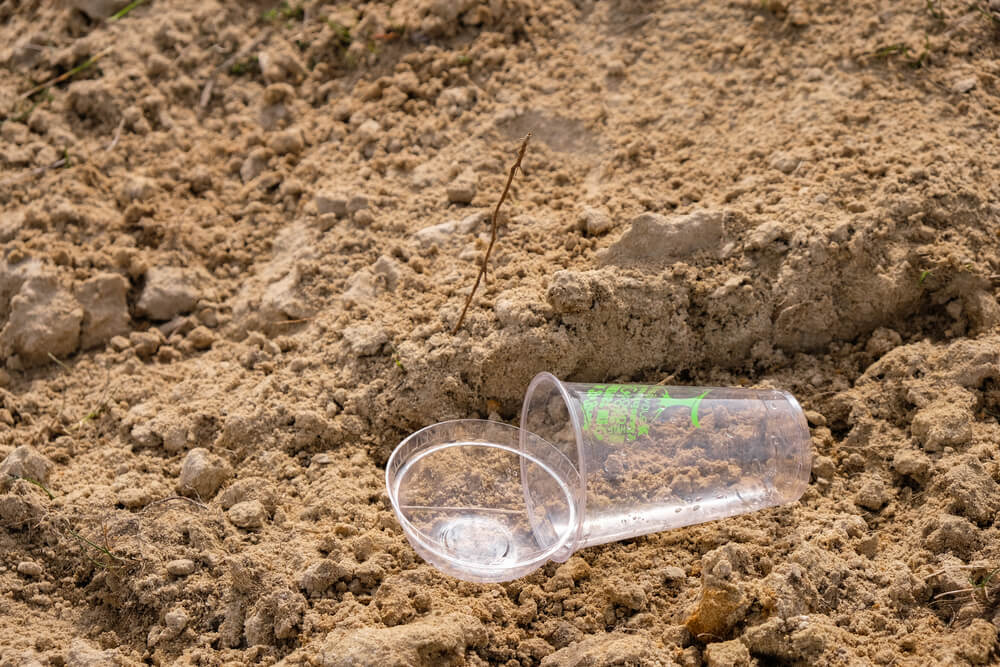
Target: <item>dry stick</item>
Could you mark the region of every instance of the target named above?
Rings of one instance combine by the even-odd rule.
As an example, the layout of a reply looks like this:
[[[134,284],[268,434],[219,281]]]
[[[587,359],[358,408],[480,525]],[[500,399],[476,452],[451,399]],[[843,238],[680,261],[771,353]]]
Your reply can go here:
[[[523,140],[519,149],[515,163],[510,168],[505,187],[493,212],[491,222],[491,238],[485,253],[473,287],[466,300],[458,320],[451,332],[452,336],[457,333],[463,322],[468,309],[481,282],[486,273],[489,258],[497,237],[498,225],[498,216],[500,209],[506,198],[517,170],[521,168],[521,163],[531,136],[530,131]]]
[[[26,99],[38,92],[50,86],[70,78],[81,71],[90,67],[98,61],[98,60],[112,51],[112,47],[108,47],[87,60],[82,64],[75,67],[67,72],[39,85],[20,95],[19,99]]]

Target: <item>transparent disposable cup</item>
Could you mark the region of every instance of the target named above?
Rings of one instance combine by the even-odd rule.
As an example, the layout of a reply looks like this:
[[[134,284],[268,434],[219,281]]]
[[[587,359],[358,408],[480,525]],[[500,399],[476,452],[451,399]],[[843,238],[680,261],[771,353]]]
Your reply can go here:
[[[561,562],[581,548],[736,515],[798,500],[808,484],[812,456],[808,428],[798,402],[787,392],[758,389],[563,383],[547,372],[534,377],[525,396],[520,429],[493,421],[461,420],[432,425],[406,438],[389,458],[386,475],[389,495],[408,540],[423,558],[446,573],[468,581],[497,582],[524,576],[550,560]]]

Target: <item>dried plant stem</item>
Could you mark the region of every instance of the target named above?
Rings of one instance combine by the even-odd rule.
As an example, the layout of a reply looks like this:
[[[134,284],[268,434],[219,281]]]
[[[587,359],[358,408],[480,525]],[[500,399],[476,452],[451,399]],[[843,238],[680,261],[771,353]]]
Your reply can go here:
[[[511,166],[504,189],[493,212],[491,222],[491,238],[484,255],[474,284],[466,300],[458,320],[451,332],[453,335],[458,332],[463,322],[469,307],[479,286],[487,271],[489,258],[497,237],[499,212],[509,192],[514,177],[522,162],[531,135],[530,131],[524,138],[519,149],[515,163]]]
[[[36,86],[30,90],[20,95],[18,99],[26,99],[38,92],[46,88],[70,78],[76,74],[94,65],[98,60],[112,51],[112,47],[108,47],[98,53],[84,62],[61,75]]]

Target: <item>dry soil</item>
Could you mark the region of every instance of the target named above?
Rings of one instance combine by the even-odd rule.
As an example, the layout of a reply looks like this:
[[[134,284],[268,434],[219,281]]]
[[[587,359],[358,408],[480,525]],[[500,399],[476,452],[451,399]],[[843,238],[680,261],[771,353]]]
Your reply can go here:
[[[149,1],[108,22],[122,2],[2,0],[0,15],[0,665],[266,664],[311,665],[963,665],[995,662],[1000,618],[1000,133],[1000,4],[993,0],[872,1],[404,0],[393,3]],[[507,585],[474,585],[447,578],[419,559],[402,535],[383,488],[384,461],[402,436],[433,421],[474,416],[514,422],[529,378],[545,369],[567,380],[777,387],[794,392],[808,411],[815,461],[809,490],[790,506],[590,549]],[[522,137],[533,137],[503,216],[492,267],[460,332],[450,334],[488,239],[488,217]]]

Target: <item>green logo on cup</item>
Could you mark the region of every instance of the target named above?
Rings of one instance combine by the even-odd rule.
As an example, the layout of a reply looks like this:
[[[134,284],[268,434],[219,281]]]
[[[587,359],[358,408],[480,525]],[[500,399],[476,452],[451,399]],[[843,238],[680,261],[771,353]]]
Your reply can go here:
[[[615,444],[621,444],[649,434],[650,423],[658,419],[665,410],[676,407],[688,408],[692,425],[696,428],[700,428],[698,413],[699,404],[709,391],[694,397],[681,399],[671,397],[666,388],[629,385],[608,384],[592,386],[582,400],[583,416],[583,428],[600,440]]]

